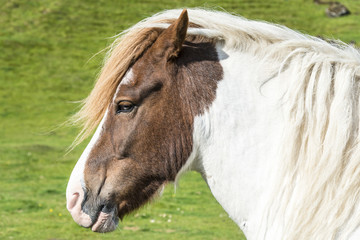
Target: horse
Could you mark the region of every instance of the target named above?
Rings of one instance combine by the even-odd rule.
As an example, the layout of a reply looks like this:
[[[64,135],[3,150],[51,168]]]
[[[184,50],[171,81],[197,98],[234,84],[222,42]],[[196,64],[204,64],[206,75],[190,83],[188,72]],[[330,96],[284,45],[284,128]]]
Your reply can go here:
[[[360,136],[359,131],[360,53],[356,48],[341,42],[328,41],[300,33],[280,25],[250,20],[219,11],[201,9],[175,10],[161,12],[138,23],[118,35],[110,49],[94,88],[72,120],[84,126],[73,144],[78,144],[96,130],[72,172],[66,189],[67,207],[76,223],[95,232],[107,232],[115,230],[121,218],[142,206],[159,193],[168,182],[176,182],[183,173],[190,170],[200,172],[215,198],[249,239],[360,239]]]

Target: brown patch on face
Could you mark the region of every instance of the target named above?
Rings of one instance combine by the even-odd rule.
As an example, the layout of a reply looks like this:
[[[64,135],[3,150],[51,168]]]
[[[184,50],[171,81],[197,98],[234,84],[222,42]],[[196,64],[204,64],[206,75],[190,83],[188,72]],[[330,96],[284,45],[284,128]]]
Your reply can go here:
[[[174,180],[177,174],[191,154],[193,145],[192,137],[194,117],[204,112],[214,100],[216,95],[217,84],[222,78],[223,73],[218,58],[214,43],[209,39],[187,38],[192,41],[185,41],[187,22],[187,15],[182,14],[177,22],[172,25],[162,33],[156,41],[132,67],[133,77],[131,84],[120,85],[120,88],[109,107],[108,115],[103,127],[103,133],[91,152],[85,167],[85,180],[87,196],[83,204],[83,210],[95,219],[99,211],[105,208],[117,208],[120,217],[139,207],[149,200],[164,183]]]

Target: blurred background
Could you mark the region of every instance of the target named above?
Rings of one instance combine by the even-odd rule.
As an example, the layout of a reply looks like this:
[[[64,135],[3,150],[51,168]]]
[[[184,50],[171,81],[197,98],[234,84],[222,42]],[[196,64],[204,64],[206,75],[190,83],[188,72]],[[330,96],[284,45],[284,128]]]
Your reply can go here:
[[[70,0],[41,0],[36,1],[18,0],[0,1],[0,239],[191,239],[245,239],[242,233],[212,196],[205,183],[197,173],[189,173],[181,179],[179,187],[175,193],[173,185],[167,187],[162,198],[125,218],[115,232],[106,234],[93,233],[89,230],[77,226],[66,209],[65,190],[71,171],[86,145],[88,140],[66,155],[66,148],[71,144],[79,129],[72,127],[58,127],[68,119],[78,108],[78,104],[73,102],[85,98],[92,88],[103,61],[104,53],[96,55],[113,41],[112,36],[126,29],[144,18],[163,10],[175,8],[203,7],[231,12],[252,19],[257,19],[285,25],[301,32],[325,38],[338,39],[359,46],[360,40],[360,3],[356,0],[340,0],[350,14],[342,14],[344,8],[336,10],[336,6],[319,1],[305,0],[218,0],[197,1],[191,0],[180,1],[144,0],[90,0],[86,1]]]

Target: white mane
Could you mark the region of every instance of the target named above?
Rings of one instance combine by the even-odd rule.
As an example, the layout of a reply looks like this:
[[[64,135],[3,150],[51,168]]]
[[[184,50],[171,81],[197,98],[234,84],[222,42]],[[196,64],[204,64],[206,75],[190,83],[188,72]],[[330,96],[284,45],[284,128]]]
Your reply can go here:
[[[261,45],[262,49],[266,45],[276,45],[280,43],[283,54],[288,54],[290,50],[301,47],[308,48],[312,48],[313,51],[325,54],[341,56],[343,61],[360,61],[360,53],[352,47],[344,44],[339,41],[337,44],[330,44],[324,40],[297,32],[284,26],[260,21],[249,20],[242,17],[233,15],[223,12],[200,9],[189,9],[188,11],[190,22],[200,26],[200,28],[189,28],[188,34],[197,35],[203,35],[212,38],[216,38],[223,41],[227,47],[238,48],[243,50],[256,51],[254,47]],[[131,31],[135,29],[156,27],[165,28],[170,25],[162,23],[167,20],[173,20],[177,18],[181,12],[180,9],[161,12],[143,20],[121,34]]]

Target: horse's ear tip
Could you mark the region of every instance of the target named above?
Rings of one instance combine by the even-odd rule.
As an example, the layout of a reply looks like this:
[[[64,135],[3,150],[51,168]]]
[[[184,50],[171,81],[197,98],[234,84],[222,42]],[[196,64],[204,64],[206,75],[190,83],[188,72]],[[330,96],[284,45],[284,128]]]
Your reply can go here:
[[[188,18],[188,12],[186,8],[184,9],[183,9],[180,15],[180,18],[185,18],[183,17]]]
[[[187,9],[183,9],[180,15],[168,28],[163,31],[156,41],[153,49],[158,49],[156,50],[156,55],[161,56],[165,56],[168,60],[177,57],[182,47],[182,45],[185,40],[187,32],[189,21]],[[172,47],[164,47],[167,45]]]

